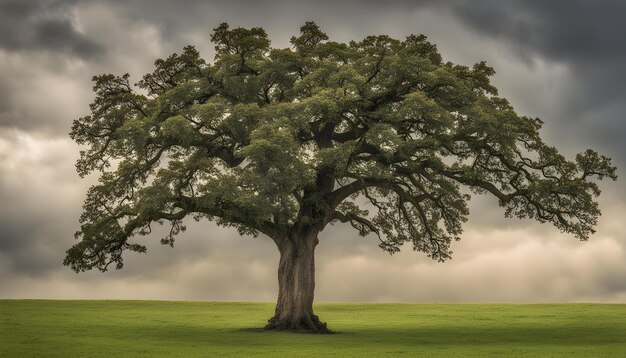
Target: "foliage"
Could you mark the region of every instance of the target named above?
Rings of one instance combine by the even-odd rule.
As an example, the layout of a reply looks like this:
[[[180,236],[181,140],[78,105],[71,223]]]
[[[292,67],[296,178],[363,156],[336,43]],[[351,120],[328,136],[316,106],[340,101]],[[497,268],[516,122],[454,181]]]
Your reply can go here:
[[[313,22],[306,22],[290,48],[272,48],[263,28],[231,28],[223,23],[212,34],[216,52],[214,63],[207,63],[192,46],[155,63],[155,70],[132,87],[128,74],[94,76],[95,97],[90,115],[75,120],[70,135],[78,143],[86,146],[76,165],[81,177],[95,171],[100,173],[99,183],[88,190],[76,245],[69,249],[64,263],[77,271],[95,268],[106,270],[110,263],[121,269],[123,250],[145,251],[145,246],[129,241],[132,236],[150,234],[153,223],[170,222],[172,231],[161,242],[172,245],[185,217],[204,218],[237,228],[242,234],[264,234],[275,240],[296,236],[303,230],[320,231],[330,223],[349,223],[362,235],[377,234],[382,249],[394,254],[405,242],[440,262],[451,257],[450,242],[459,238],[468,213],[469,192],[493,194],[508,215],[545,221],[585,241],[593,231],[600,212],[594,198],[600,194],[594,179],[617,178],[609,159],[589,149],[570,162],[539,138],[540,120],[518,115],[490,82],[494,70],[482,62],[470,67],[444,62],[435,45],[414,34],[401,41],[385,36],[369,36],[358,42],[340,43],[331,41]]]

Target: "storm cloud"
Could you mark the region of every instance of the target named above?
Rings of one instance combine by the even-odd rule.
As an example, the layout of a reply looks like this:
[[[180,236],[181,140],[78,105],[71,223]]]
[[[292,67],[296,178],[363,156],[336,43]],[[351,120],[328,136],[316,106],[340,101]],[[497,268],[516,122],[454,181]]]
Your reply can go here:
[[[625,164],[620,154],[626,152],[626,143],[623,139],[626,110],[626,86],[626,72],[622,69],[626,61],[626,48],[625,44],[626,24],[623,20],[626,8],[622,2],[609,0],[564,2],[556,1],[506,1],[458,2],[450,5],[450,9],[463,22],[483,35],[509,43],[520,56],[531,60],[533,56],[543,57],[551,61],[567,64],[570,69],[573,82],[560,104],[564,107],[563,117],[567,116],[569,121],[577,125],[566,131],[566,135],[585,136],[595,142],[603,142],[601,148],[619,158],[621,165]],[[555,132],[564,128],[559,126]]]
[[[621,17],[626,13],[626,4],[618,1],[416,1],[323,1],[312,3],[288,1],[103,1],[32,1],[0,0],[0,297],[47,298],[121,298],[273,301],[276,297],[278,252],[269,238],[240,237],[236,231],[220,228],[210,222],[188,223],[189,230],[181,235],[173,249],[159,244],[159,233],[138,240],[147,242],[148,254],[127,254],[124,270],[104,273],[92,272],[77,275],[61,265],[65,250],[72,245],[85,192],[98,177],[79,178],[73,167],[80,148],[67,137],[73,119],[88,113],[92,98],[90,76],[105,73],[130,73],[132,82],[149,72],[155,59],[180,51],[187,44],[195,45],[205,59],[212,60],[214,53],[209,38],[212,29],[222,22],[244,27],[259,26],[266,29],[275,47],[284,47],[305,21],[314,19],[334,41],[347,41],[373,34],[386,34],[398,38],[421,32],[437,45],[445,59],[468,66],[484,59],[498,72],[492,81],[521,114],[544,119],[543,137],[569,156],[591,147],[613,158],[618,167],[619,181],[602,183],[600,205],[604,212],[595,235],[587,242],[579,242],[550,226],[524,220],[506,219],[493,197],[474,197],[470,204],[471,214],[461,241],[453,244],[453,259],[441,265],[407,248],[393,257],[379,250],[373,237],[361,238],[348,227],[339,225],[323,230],[317,252],[317,299],[324,301],[387,301],[520,302],[573,301],[626,302],[626,235],[622,229],[626,198],[623,182],[626,165],[626,70],[626,25]]]
[[[77,28],[71,13],[72,2],[48,1],[40,0],[36,1],[32,0],[21,1],[17,0],[6,0],[0,3],[0,47],[10,51],[46,51],[61,52],[79,57],[88,58],[101,54],[104,50],[98,43],[93,41],[83,34]]]

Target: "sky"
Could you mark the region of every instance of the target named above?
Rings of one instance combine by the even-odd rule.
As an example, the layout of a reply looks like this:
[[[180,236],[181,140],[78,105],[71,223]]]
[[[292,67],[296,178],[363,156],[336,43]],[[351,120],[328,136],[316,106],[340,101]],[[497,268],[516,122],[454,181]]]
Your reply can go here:
[[[623,225],[626,209],[626,65],[626,1],[485,1],[326,1],[148,1],[0,0],[0,298],[79,298],[265,301],[276,300],[278,252],[269,237],[241,237],[235,230],[219,228],[211,222],[189,220],[187,232],[180,235],[173,249],[159,244],[159,232],[145,238],[148,254],[127,253],[123,271],[75,273],[61,264],[66,250],[72,245],[87,188],[97,181],[97,174],[80,179],[74,167],[80,148],[67,136],[73,120],[89,113],[92,75],[129,73],[135,82],[152,70],[154,60],[181,51],[186,44],[194,45],[209,62],[214,57],[211,30],[224,21],[235,27],[264,27],[275,47],[287,47],[305,21],[314,21],[335,41],[358,40],[368,35],[385,34],[401,39],[410,34],[424,34],[437,46],[445,59],[465,66],[484,60],[497,71],[492,81],[520,114],[544,119],[542,137],[570,159],[590,147],[612,158],[618,169],[618,181],[601,182],[600,206],[603,212],[595,234],[585,243],[548,225],[520,219],[506,219],[496,200],[486,196],[473,197],[470,203],[471,214],[460,242],[453,243],[453,259],[441,264],[407,247],[392,257],[378,248],[376,237],[361,238],[348,227],[337,225],[323,230],[316,252],[316,301],[515,302],[626,302],[626,235]]]

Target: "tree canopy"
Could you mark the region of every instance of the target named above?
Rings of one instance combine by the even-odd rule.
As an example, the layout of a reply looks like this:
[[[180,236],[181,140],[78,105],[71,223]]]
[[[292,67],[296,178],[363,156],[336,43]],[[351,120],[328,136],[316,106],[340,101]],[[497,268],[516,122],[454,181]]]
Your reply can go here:
[[[382,249],[394,254],[405,242],[439,262],[451,257],[450,243],[459,239],[468,214],[469,193],[494,195],[507,215],[547,222],[585,241],[593,231],[600,213],[595,197],[601,193],[594,179],[617,178],[609,159],[589,149],[569,161],[539,137],[542,120],[519,115],[489,81],[495,71],[483,61],[471,67],[445,62],[434,44],[421,35],[398,40],[382,35],[344,43],[333,42],[312,22],[307,22],[288,48],[272,48],[266,32],[260,28],[231,28],[224,23],[215,28],[211,37],[216,53],[214,62],[206,62],[192,45],[153,64],[156,68],[133,86],[128,75],[102,75],[93,77],[95,95],[90,115],[74,120],[70,136],[84,147],[76,166],[81,177],[98,171],[99,182],[88,190],[76,244],[68,250],[64,263],[76,271],[122,267],[124,250],[144,252],[147,247],[131,238],[150,234],[153,224],[167,222],[172,229],[160,242],[171,246],[186,217],[212,220],[223,226],[235,227],[243,234],[265,234],[275,241],[290,239],[297,232],[318,232],[332,223],[348,223],[362,236],[377,235]]]

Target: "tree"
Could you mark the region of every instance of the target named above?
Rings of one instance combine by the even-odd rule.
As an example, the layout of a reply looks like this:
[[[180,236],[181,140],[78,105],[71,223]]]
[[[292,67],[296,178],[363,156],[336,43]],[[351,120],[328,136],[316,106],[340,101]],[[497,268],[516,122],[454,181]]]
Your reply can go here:
[[[215,57],[213,64],[205,62],[192,46],[155,63],[155,70],[133,86],[127,74],[94,76],[95,101],[91,104],[91,114],[74,121],[70,136],[85,148],[76,164],[80,176],[100,171],[99,183],[88,190],[77,238],[81,240],[68,250],[64,263],[77,272],[93,269],[122,268],[124,250],[146,252],[145,246],[130,240],[133,236],[150,234],[153,223],[169,222],[171,229],[161,243],[172,246],[175,235],[184,230],[183,218],[208,219],[251,236],[262,234],[272,239],[280,252],[278,303],[266,329],[329,331],[313,312],[314,284],[314,253],[320,232],[329,224],[348,223],[362,236],[375,235],[381,248],[393,255],[406,242],[438,262],[451,258],[450,242],[459,238],[468,214],[469,193],[490,193],[505,210],[505,215],[546,221],[584,241],[594,230],[600,211],[594,199],[600,192],[593,179],[617,178],[609,159],[589,149],[570,162],[539,137],[540,119],[519,116],[489,81],[495,71],[482,61],[471,68],[443,61],[435,46],[423,36],[412,35],[401,41],[385,36],[371,36],[347,43],[332,42],[313,22],[304,24],[299,37],[291,37],[291,48],[272,48],[263,28],[230,28],[225,22],[214,29]]]

